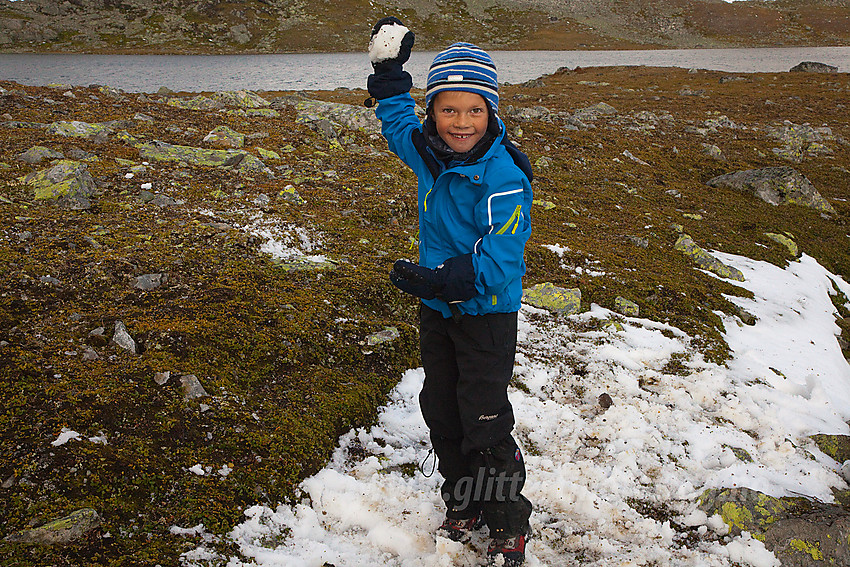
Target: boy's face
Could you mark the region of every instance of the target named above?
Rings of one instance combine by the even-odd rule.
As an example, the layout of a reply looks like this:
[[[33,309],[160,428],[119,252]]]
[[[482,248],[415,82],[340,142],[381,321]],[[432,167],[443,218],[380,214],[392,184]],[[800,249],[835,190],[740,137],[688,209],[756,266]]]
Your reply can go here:
[[[483,136],[487,130],[489,117],[487,104],[484,98],[479,94],[463,91],[442,91],[436,95],[432,103],[433,117],[438,134],[452,150],[458,153],[465,153],[472,149]]]

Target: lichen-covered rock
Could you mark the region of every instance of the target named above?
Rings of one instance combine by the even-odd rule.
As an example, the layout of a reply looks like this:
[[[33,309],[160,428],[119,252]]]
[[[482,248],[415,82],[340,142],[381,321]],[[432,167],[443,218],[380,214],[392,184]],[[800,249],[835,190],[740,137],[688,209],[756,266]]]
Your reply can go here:
[[[37,164],[45,160],[61,159],[64,157],[62,153],[43,146],[33,146],[33,147],[22,153],[17,156],[17,159],[26,163]]]
[[[94,193],[94,182],[86,164],[71,160],[60,160],[48,169],[33,172],[19,179],[34,188],[34,199],[39,200],[56,200],[57,204],[64,208],[75,210],[89,209],[91,205],[89,198]]]
[[[628,317],[638,317],[640,312],[639,307],[636,303],[623,297],[619,296],[615,300],[615,310],[619,313]]]
[[[182,161],[194,165],[214,167],[235,166],[245,159],[247,152],[240,150],[223,150],[199,148],[190,146],[174,145],[158,141],[139,145],[141,157],[147,160],[162,161]]]
[[[531,287],[524,290],[522,301],[529,305],[561,314],[568,315],[579,313],[581,308],[581,290],[577,288],[569,289],[559,287],[549,282],[545,282]]]
[[[367,133],[380,134],[381,130],[380,122],[375,115],[374,111],[370,109],[347,104],[329,102],[313,100],[304,100],[296,103],[295,107],[297,112],[296,122],[306,124],[319,121],[326,120],[352,130],[361,130]]]
[[[689,235],[685,234],[681,234],[678,238],[674,246],[675,249],[680,251],[691,257],[698,266],[719,276],[720,277],[737,281],[744,281],[745,279],[741,271],[725,264],[697,245]]]
[[[167,101],[166,105],[193,110],[218,110],[230,107],[234,107],[244,109],[254,109],[267,107],[270,103],[257,94],[250,91],[242,90],[236,91],[220,91],[208,96],[200,95],[190,98],[172,98]]]
[[[256,150],[259,155],[261,159],[268,160],[280,160],[281,158],[280,154],[272,150],[268,150],[257,146]]]
[[[830,155],[834,152],[823,143],[827,141],[838,141],[830,127],[813,127],[809,124],[800,125],[786,120],[782,125],[769,128],[767,131],[770,136],[778,139],[784,143],[784,147],[772,149],[775,154],[791,162],[798,163],[802,162],[805,157],[813,157],[821,155]]]
[[[841,506],[823,504],[803,498],[776,498],[747,488],[707,490],[699,499],[699,508],[709,515],[719,514],[734,536],[746,531],[764,543],[766,547],[774,553],[784,567],[813,567],[823,565],[850,565],[850,513]]]
[[[811,436],[821,451],[839,463],[850,461],[850,436],[835,434],[816,434]]]
[[[230,106],[247,109],[254,109],[268,107],[271,103],[259,95],[251,91],[243,90],[237,90],[235,91],[221,91],[211,94],[210,98],[226,106]]]
[[[215,128],[208,134],[204,137],[203,142],[207,143],[218,148],[243,148],[245,140],[245,135],[232,129],[225,125],[222,125]]]
[[[308,202],[300,196],[296,189],[293,185],[287,185],[279,194],[286,202],[297,205],[303,205]]]
[[[218,110],[224,108],[223,104],[208,97],[201,95],[190,98],[171,98],[167,100],[166,105],[191,110],[203,111],[206,110]]]
[[[243,158],[235,167],[236,170],[247,175],[256,175],[261,174],[272,178],[274,175],[273,171],[265,165],[263,161],[251,154],[246,152],[243,157]]]
[[[371,347],[375,347],[396,341],[400,337],[400,333],[396,327],[388,327],[380,331],[367,336],[362,344],[369,348],[363,351],[368,355],[371,351]]]
[[[795,241],[786,235],[774,233],[765,233],[765,236],[778,243],[785,247],[789,252],[795,258],[799,256],[799,248]]]
[[[88,123],[80,121],[72,121],[70,122],[62,121],[52,123],[47,126],[47,133],[53,135],[65,137],[75,137],[91,139],[100,136],[106,136],[112,132],[112,128],[108,125],[101,123]]]
[[[96,510],[89,508],[84,508],[73,512],[68,516],[55,520],[36,528],[24,530],[11,534],[4,539],[9,542],[30,543],[46,545],[63,545],[71,543],[85,536],[101,526],[101,519]]]
[[[712,187],[725,187],[754,194],[766,202],[774,205],[789,204],[796,204],[813,208],[821,212],[834,214],[835,210],[829,202],[824,199],[806,177],[791,167],[780,166],[734,172],[712,178],[706,184]]]

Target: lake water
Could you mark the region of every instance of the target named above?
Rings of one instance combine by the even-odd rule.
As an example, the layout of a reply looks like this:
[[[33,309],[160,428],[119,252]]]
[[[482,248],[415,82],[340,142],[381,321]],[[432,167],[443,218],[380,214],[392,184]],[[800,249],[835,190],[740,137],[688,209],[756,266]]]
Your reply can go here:
[[[164,86],[176,91],[261,90],[327,90],[339,87],[365,87],[365,79],[371,70],[366,53],[336,53],[332,54],[283,54],[215,56],[155,55],[0,54],[0,79],[31,85],[66,84],[87,86],[91,84],[106,85],[132,92],[153,92]],[[850,72],[850,47],[823,47],[816,48],[691,49],[683,50],[587,51],[492,51],[501,82],[520,83],[555,71],[561,67],[631,65],[709,69],[730,72],[783,72],[803,61],[815,61],[837,66],[840,72]],[[407,66],[417,86],[422,86],[434,52],[414,52]]]

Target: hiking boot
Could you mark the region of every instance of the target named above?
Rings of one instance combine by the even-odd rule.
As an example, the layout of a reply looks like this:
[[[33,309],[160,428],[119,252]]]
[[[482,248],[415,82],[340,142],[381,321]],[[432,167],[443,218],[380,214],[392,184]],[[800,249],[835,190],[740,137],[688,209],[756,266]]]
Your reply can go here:
[[[468,519],[454,519],[446,517],[441,525],[436,531],[436,535],[457,542],[465,543],[471,536],[471,532],[482,527],[484,523],[480,513],[473,517]]]
[[[524,564],[526,542],[531,536],[531,529],[527,528],[526,533],[518,536],[503,539],[497,538],[491,539],[487,552],[488,566],[511,567],[518,567]]]

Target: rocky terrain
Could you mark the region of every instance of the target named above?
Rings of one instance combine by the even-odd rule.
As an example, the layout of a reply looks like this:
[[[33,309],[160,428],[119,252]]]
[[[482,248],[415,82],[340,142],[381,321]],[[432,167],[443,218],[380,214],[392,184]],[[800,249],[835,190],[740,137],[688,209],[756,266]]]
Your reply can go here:
[[[251,504],[293,500],[299,480],[321,468],[342,432],[369,421],[403,371],[417,365],[416,303],[389,285],[386,274],[395,258],[415,256],[417,218],[413,175],[388,153],[362,91],[305,92],[127,93],[105,86],[32,87],[0,81],[0,256],[0,503],[0,563],[19,565],[167,565],[196,543],[172,527],[203,525],[213,533],[225,533]],[[733,314],[743,326],[753,321],[726,298],[749,293],[733,284],[736,274],[710,254],[714,249],[784,265],[805,252],[834,273],[850,279],[848,236],[850,169],[850,75],[806,72],[734,75],[716,72],[636,67],[574,69],[502,89],[502,113],[512,138],[529,154],[535,169],[534,233],[527,249],[527,288],[557,290],[562,311],[586,310],[593,304],[686,329],[709,360],[722,363],[727,353],[718,312]],[[845,352],[850,338],[848,299],[835,295]],[[84,527],[56,526],[46,534],[32,529],[75,512]],[[843,440],[829,437],[823,451],[838,452]]]
[[[167,53],[252,53],[360,51],[375,20],[388,14],[398,14],[417,32],[417,46],[435,50],[457,40],[471,41],[489,49],[602,49],[728,47],[827,46],[850,45],[850,0],[796,0],[725,2],[720,0],[588,0],[563,2],[551,0],[477,0],[426,2],[421,0],[332,2],[328,0],[257,0],[236,3],[213,0],[199,2],[136,0],[65,0],[2,0],[0,7],[0,50],[8,52]]]

